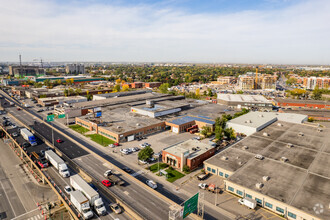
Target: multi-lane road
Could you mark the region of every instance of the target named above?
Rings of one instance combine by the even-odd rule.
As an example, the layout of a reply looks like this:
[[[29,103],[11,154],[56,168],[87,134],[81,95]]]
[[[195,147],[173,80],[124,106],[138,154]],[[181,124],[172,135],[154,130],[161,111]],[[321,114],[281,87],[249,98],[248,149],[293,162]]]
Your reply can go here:
[[[62,152],[85,170],[98,181],[102,181],[104,171],[109,169],[108,164],[103,162],[68,139],[64,136],[43,123],[35,123],[35,119],[24,111],[19,111],[15,108],[8,108],[7,110],[21,121],[29,125],[50,142],[54,142],[55,146],[59,148]],[[132,207],[136,211],[146,219],[168,219],[169,208],[170,204],[158,197],[150,190],[146,190],[146,189],[130,179],[122,175],[121,177],[126,183],[124,187],[116,186],[110,189],[116,196],[120,198]],[[126,167],[121,162],[110,156],[104,153],[98,149],[59,127],[54,125],[59,130],[77,141],[89,149],[102,157],[111,163],[121,168]],[[167,187],[160,185],[159,189],[156,190],[161,193],[173,201],[179,204],[188,199],[188,196],[181,194],[177,194]],[[205,219],[229,219],[220,213],[210,208],[206,208],[204,216]],[[140,181],[144,182],[149,177],[145,175],[136,175],[136,178]],[[30,111],[35,117],[42,118],[36,112]],[[59,138],[65,142],[58,144],[55,140]],[[11,98],[7,96],[8,100],[12,100]]]

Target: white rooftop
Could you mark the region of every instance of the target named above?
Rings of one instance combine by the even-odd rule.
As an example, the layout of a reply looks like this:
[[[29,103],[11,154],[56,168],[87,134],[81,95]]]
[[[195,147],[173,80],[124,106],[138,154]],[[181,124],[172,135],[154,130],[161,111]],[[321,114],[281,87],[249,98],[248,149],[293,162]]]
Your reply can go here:
[[[271,103],[271,101],[266,99],[264,96],[260,95],[250,95],[232,94],[223,94],[221,93],[217,95],[217,98],[225,101],[240,102],[258,102],[267,103]]]

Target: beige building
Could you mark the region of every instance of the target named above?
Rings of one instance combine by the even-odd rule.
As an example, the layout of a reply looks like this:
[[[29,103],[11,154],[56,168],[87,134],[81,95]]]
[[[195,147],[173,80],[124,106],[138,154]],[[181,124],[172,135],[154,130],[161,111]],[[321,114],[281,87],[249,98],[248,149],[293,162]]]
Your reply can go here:
[[[225,185],[225,190],[239,197],[247,197],[256,200],[258,205],[288,219],[311,220],[326,219],[330,219],[330,213],[328,209],[330,194],[330,144],[329,129],[322,128],[280,121],[278,121],[264,129],[251,135],[220,153],[204,162],[205,171],[224,179]],[[319,210],[323,207],[322,211]]]
[[[232,84],[236,83],[236,77],[232,76],[225,76],[223,77],[218,77],[217,80],[217,84],[224,85]]]
[[[248,74],[242,75],[238,77],[238,88],[242,90],[264,89],[276,89],[276,85],[277,77],[276,75],[262,74],[258,74],[258,78],[255,73],[249,72]]]

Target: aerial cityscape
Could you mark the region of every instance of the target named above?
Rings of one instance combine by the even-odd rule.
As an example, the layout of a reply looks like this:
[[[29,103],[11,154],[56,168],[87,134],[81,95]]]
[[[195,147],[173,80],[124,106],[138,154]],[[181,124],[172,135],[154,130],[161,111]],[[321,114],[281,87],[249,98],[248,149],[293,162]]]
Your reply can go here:
[[[0,220],[40,220],[44,219],[63,220],[98,219],[107,220],[203,220],[330,220],[330,44],[329,39],[330,2],[326,0],[221,0],[217,1],[187,0],[172,1],[168,0],[49,0],[1,1],[0,74]]]

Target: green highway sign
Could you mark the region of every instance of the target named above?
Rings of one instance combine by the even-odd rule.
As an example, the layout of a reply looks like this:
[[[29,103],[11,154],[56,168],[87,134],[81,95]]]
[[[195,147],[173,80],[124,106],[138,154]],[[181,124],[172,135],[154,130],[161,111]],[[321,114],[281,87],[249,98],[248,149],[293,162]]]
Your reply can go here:
[[[64,114],[60,114],[59,113],[58,118],[65,118],[66,115]]]
[[[190,214],[197,210],[198,204],[199,193],[196,194],[186,201],[184,203],[183,215],[183,219],[189,216],[189,214]]]
[[[48,115],[47,118],[48,123],[49,122],[54,121],[54,115]]]

